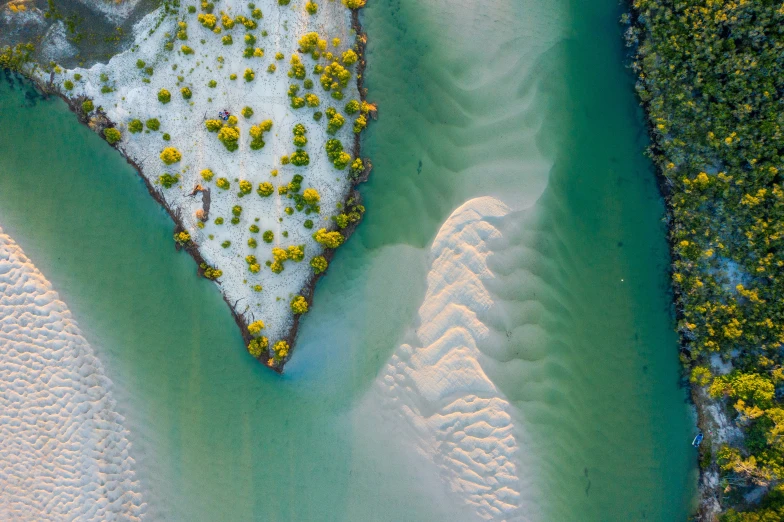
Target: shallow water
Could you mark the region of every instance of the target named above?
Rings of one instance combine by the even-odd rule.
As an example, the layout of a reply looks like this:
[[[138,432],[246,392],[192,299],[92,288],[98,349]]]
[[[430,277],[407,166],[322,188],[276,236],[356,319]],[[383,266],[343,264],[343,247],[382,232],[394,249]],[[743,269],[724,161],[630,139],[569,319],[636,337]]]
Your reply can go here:
[[[124,160],[77,122],[60,101],[35,99],[27,87],[0,85],[0,122],[25,122],[26,131],[0,135],[0,222],[61,294],[115,383],[120,412],[125,415],[152,520],[471,520],[475,513],[455,499],[409,443],[405,429],[384,435],[363,416],[377,376],[401,343],[412,339],[430,268],[429,245],[453,210],[471,198],[494,195],[513,210],[493,222],[501,236],[488,241],[490,278],[485,285],[494,302],[478,314],[489,335],[479,343],[481,367],[512,405],[519,447],[517,469],[522,484],[520,517],[547,520],[677,520],[686,518],[693,494],[695,457],[688,443],[693,435],[684,391],[678,387],[677,350],[667,290],[667,253],[653,173],[641,154],[646,140],[628,74],[624,72],[615,1],[496,2],[491,5],[458,0],[390,1],[367,7],[363,20],[370,37],[367,85],[382,117],[369,129],[364,148],[376,166],[370,182],[362,189],[369,213],[357,233],[337,255],[300,334],[298,351],[281,379],[248,358],[227,308],[210,282],[196,278],[192,259],[173,251],[171,223]]]

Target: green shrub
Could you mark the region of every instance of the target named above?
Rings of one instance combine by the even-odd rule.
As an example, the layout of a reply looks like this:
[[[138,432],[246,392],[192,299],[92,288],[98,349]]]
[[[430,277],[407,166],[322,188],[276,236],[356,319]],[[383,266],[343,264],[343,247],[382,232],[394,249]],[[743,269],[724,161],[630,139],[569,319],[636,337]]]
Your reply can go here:
[[[225,190],[228,190],[230,187],[230,182],[225,178],[221,177],[216,180],[216,184],[218,188]]]
[[[318,5],[314,2],[310,1],[308,1],[305,6],[306,10],[310,15],[314,15],[316,14],[318,9]]]
[[[299,55],[293,54],[290,59],[290,69],[287,76],[301,80],[305,79],[306,74],[306,70],[300,59]]]
[[[227,240],[221,243],[221,247],[225,249],[229,248],[231,245],[231,241]]]
[[[176,163],[180,161],[182,157],[180,151],[175,148],[171,147],[167,147],[160,153],[160,158],[165,164],[170,165]]]
[[[182,45],[181,48],[181,52],[185,55],[189,55],[194,54],[194,50],[190,47],[185,45]]]
[[[342,0],[343,5],[350,9],[358,9],[364,7],[366,3],[366,0]]]
[[[265,327],[264,321],[258,320],[253,322],[248,325],[248,332],[254,336],[258,336]],[[253,256],[248,256],[251,257]]]
[[[211,14],[198,14],[197,19],[201,25],[209,29],[215,28],[217,21],[216,16]]]
[[[309,155],[305,151],[301,149],[297,149],[290,157],[290,162],[294,165],[300,167],[309,165]]]
[[[307,219],[303,224],[304,227],[308,229],[312,229],[314,225],[313,221],[309,219]]]
[[[138,133],[142,131],[143,129],[143,123],[138,119],[134,119],[129,122],[128,127],[129,132],[134,133]]]
[[[252,233],[257,233],[260,231],[259,227],[255,224],[251,224],[249,228],[249,231]]]
[[[341,170],[345,169],[347,165],[351,162],[351,156],[345,152],[341,152],[338,156],[333,162],[333,165],[336,169]]]
[[[327,134],[333,135],[345,124],[345,118],[341,114],[337,113],[328,120]]]
[[[65,80],[63,83],[64,88],[67,90],[71,90],[75,87],[74,86],[73,82],[69,80]]]
[[[114,144],[120,141],[122,137],[120,131],[115,128],[108,128],[103,131],[104,136],[109,144]]]
[[[208,85],[209,88],[213,88],[217,87],[217,81],[213,80],[210,80],[207,85]]]
[[[353,49],[347,49],[342,55],[342,60],[345,66],[349,66],[357,62],[358,56]]]
[[[171,138],[169,134],[167,133],[163,133],[162,135],[162,139],[165,141],[170,141]]]
[[[181,94],[184,100],[185,99],[191,99],[192,95],[192,94],[191,90],[187,87],[183,87],[182,89],[181,87]]]
[[[332,231],[328,232],[323,228],[313,234],[313,238],[319,243],[327,248],[331,248],[333,249],[338,247],[344,242],[344,238],[340,232],[336,231]]]
[[[266,230],[263,234],[262,238],[265,243],[272,243],[274,239],[274,233],[270,230]]]
[[[251,126],[249,133],[252,139],[251,141],[250,148],[254,150],[258,150],[264,147],[265,143],[263,140],[263,133],[267,130],[271,129],[272,124],[271,120],[266,120],[258,125]]]
[[[367,121],[365,116],[364,115],[360,115],[355,121],[353,127],[353,131],[355,134],[359,134],[367,125]]]
[[[250,354],[254,357],[258,358],[268,347],[268,341],[267,337],[262,336],[262,337],[252,339],[249,343],[247,348]]]
[[[222,217],[217,217],[214,221],[215,224],[218,225],[222,225],[224,222],[224,218]]]
[[[235,216],[240,216],[243,210],[242,206],[236,205],[232,207],[232,214]]]
[[[243,108],[241,112],[244,117],[248,118],[252,117],[254,113],[252,108],[248,106],[247,106]]]
[[[298,295],[293,298],[290,304],[290,308],[293,313],[298,315],[306,313],[308,310],[308,306],[307,302],[303,296]]]
[[[238,149],[239,132],[236,128],[224,126],[220,130],[218,134],[218,138],[224,145],[226,149],[233,152]]]
[[[284,340],[280,340],[273,345],[273,350],[275,354],[275,359],[280,360],[285,359],[289,354],[290,347],[288,343]],[[289,0],[278,0],[281,5],[285,5],[288,4]]]
[[[248,68],[249,69],[245,69],[243,76],[246,82],[250,82],[254,80],[255,76],[255,74],[253,70]]]
[[[268,182],[261,182],[257,188],[257,192],[260,196],[265,197],[271,196],[274,191],[274,188],[272,184]]]
[[[355,179],[359,177],[364,171],[364,164],[360,158],[355,158],[351,164],[350,173],[351,177]]]
[[[320,195],[316,189],[311,188],[307,188],[303,193],[302,197],[305,202],[309,205],[314,206],[312,205],[317,205],[320,201]]]
[[[220,131],[223,126],[223,124],[220,120],[214,119],[210,119],[205,121],[205,125],[206,129],[210,132],[216,132]]]
[[[350,115],[352,115],[358,112],[360,108],[360,103],[356,100],[350,100],[345,106],[345,112]]]
[[[93,101],[88,99],[89,100],[84,101],[81,106],[84,113],[89,113],[94,110],[94,106]]]
[[[171,95],[169,91],[165,89],[161,89],[158,93],[157,97],[160,103],[166,104],[170,102],[171,100]]]
[[[318,96],[312,93],[306,93],[304,96],[305,103],[306,103],[308,107],[314,108],[319,106],[320,104],[320,100]]]
[[[172,176],[171,174],[165,173],[160,175],[158,179],[159,183],[165,188],[170,188],[179,181],[179,176],[177,175]]]
[[[310,260],[310,264],[313,269],[315,274],[319,274],[324,272],[328,267],[328,263],[326,259],[322,256],[316,256]]]
[[[159,120],[155,118],[150,118],[152,119],[148,119],[145,123],[148,129],[155,131],[159,130],[160,126],[160,122]]]
[[[174,238],[175,242],[181,245],[185,245],[191,242],[191,238],[190,234],[186,231],[182,231],[174,234]]]
[[[210,266],[205,263],[199,264],[203,272],[204,277],[211,280],[214,280],[222,276],[222,271],[219,269]]]

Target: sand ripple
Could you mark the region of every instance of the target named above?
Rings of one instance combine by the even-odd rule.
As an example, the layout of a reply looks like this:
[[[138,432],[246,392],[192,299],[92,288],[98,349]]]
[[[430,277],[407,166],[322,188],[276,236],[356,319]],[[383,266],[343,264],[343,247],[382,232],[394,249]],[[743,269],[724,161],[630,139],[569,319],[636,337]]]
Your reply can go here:
[[[134,473],[127,432],[123,426],[124,419],[114,411],[115,403],[111,396],[111,383],[104,375],[102,366],[81,334],[69,311],[48,282],[24,254],[18,245],[0,229],[0,520],[140,520],[145,508]]]
[[[508,213],[509,209],[498,200],[487,197],[472,200],[454,211],[438,233],[432,248],[432,263],[424,302],[419,311],[420,326],[415,334],[419,342],[401,345],[378,377],[376,388],[383,408],[407,419],[419,437],[420,452],[432,460],[448,488],[462,498],[481,519],[518,519],[521,501],[517,462],[518,444],[511,406],[480,366],[482,355],[477,345],[491,333],[478,317],[494,303],[482,281],[491,275],[487,267],[488,241],[501,235],[491,221]]]

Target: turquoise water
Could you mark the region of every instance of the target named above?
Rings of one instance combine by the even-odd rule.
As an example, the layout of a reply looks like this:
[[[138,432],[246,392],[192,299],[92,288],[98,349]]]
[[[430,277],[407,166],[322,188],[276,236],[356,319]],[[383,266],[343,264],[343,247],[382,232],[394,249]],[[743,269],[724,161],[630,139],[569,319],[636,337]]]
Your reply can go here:
[[[362,188],[369,211],[357,234],[338,252],[300,334],[298,352],[281,378],[248,358],[229,313],[214,286],[196,276],[192,259],[173,250],[170,222],[126,163],[54,100],[30,100],[27,86],[0,84],[0,122],[25,122],[26,131],[0,135],[0,223],[60,292],[115,382],[120,411],[126,416],[152,520],[468,520],[472,515],[417,471],[407,468],[400,448],[383,446],[355,412],[379,371],[407,333],[424,296],[429,244],[450,212],[470,198],[491,194],[516,210],[498,223],[503,234],[488,261],[497,279],[488,287],[497,302],[482,320],[497,334],[484,350],[484,369],[513,404],[524,432],[518,473],[537,483],[529,510],[544,520],[680,520],[688,515],[695,481],[691,423],[679,379],[676,344],[667,290],[667,253],[653,172],[642,156],[645,134],[623,62],[615,2],[498,2],[489,5],[451,0],[373,2],[362,16],[370,39],[367,84],[382,116],[366,134],[365,150],[376,166],[370,182]]]

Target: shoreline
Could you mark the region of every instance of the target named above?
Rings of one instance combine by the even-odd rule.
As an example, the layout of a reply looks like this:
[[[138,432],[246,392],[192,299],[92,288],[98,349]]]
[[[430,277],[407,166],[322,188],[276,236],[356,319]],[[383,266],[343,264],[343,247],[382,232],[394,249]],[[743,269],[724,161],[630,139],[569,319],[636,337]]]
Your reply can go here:
[[[356,66],[356,81],[360,102],[367,102],[367,91],[364,87],[364,74],[366,67],[366,50],[367,36],[362,27],[359,18],[359,9],[352,9],[351,14],[352,28],[356,33],[357,50],[358,60]],[[281,374],[285,365],[291,357],[296,348],[296,339],[298,335],[302,314],[294,314],[292,327],[287,335],[281,338],[288,343],[291,348],[289,356],[278,366],[269,366],[266,361],[261,361],[267,366]],[[367,181],[373,166],[371,160],[367,158],[362,158],[365,168],[363,174],[351,183],[351,190],[344,200],[344,204],[352,198],[356,203],[361,204],[363,198],[357,188],[361,183]],[[317,281],[328,272],[328,269],[318,274],[312,274],[300,291],[300,295],[305,298],[309,308],[312,307]],[[364,218],[363,212],[359,220],[350,224],[340,232],[344,235],[344,243],[348,241]],[[361,158],[361,133],[354,135],[352,157]],[[330,265],[337,249],[326,249],[322,255]],[[373,120],[377,120],[377,110],[375,109],[369,114]],[[243,330],[243,335],[247,334],[247,324],[239,327]],[[237,314],[230,304],[233,314]],[[246,339],[246,344],[250,341]]]
[[[721,491],[718,480],[711,480],[709,474],[718,476],[718,466],[712,458],[710,467],[704,467],[701,463],[706,447],[712,456],[718,448],[713,448],[713,438],[706,434],[717,426],[709,426],[708,419],[715,420],[708,410],[712,406],[722,406],[719,402],[702,393],[699,387],[689,381],[688,372],[695,364],[688,367],[679,361],[681,372],[680,380],[683,386],[688,386],[690,403],[696,415],[696,426],[700,432],[706,433],[705,439],[698,449],[697,464],[699,475],[696,494],[697,506],[693,515],[696,522],[713,522],[721,511]],[[652,157],[651,162],[658,191],[664,203],[664,214],[670,263],[668,267],[669,289],[671,293],[676,326],[684,317],[682,295],[673,283],[673,265],[675,258],[674,217],[672,201],[672,192],[669,181],[663,173],[662,169]],[[624,34],[625,43],[630,50],[627,56],[627,61],[634,62],[643,58],[640,52],[641,40],[647,36],[647,29],[639,20],[639,16],[632,3],[628,0],[625,4],[630,16],[628,27],[636,29],[637,42],[630,42]],[[643,100],[635,90],[635,95],[644,113],[644,122],[649,142],[649,150],[663,152],[656,139],[653,124],[650,119],[650,103]],[[678,352],[679,358],[684,354],[690,354],[689,341],[678,331]]]
[[[143,180],[148,192],[156,202],[164,208],[174,224],[173,234],[187,229],[179,211],[168,204],[164,196],[143,173],[141,166],[118,144],[110,144],[101,131],[106,128],[117,127],[116,123],[109,119],[103,111],[96,111],[91,119],[81,110],[81,102],[87,97],[78,97],[70,98],[54,85],[54,72],[48,75],[48,82],[44,81],[34,73],[39,66],[36,63],[31,72],[18,71],[23,78],[30,80],[35,88],[44,96],[55,95],[64,101],[79,122],[87,126],[121,154]],[[367,102],[367,91],[364,87],[364,74],[366,67],[366,51],[367,36],[362,27],[359,17],[359,9],[351,9],[351,28],[355,33],[355,46],[358,58],[356,66],[356,84],[360,102]],[[290,347],[288,355],[276,363],[268,350],[263,350],[260,356],[254,358],[278,374],[282,374],[286,363],[290,360],[295,350],[302,314],[292,314],[291,326],[285,334],[280,336],[279,340],[286,341]],[[221,281],[211,280],[218,285],[224,301],[228,307],[242,336],[245,349],[253,338],[248,329],[249,321],[245,314],[239,311],[237,306],[239,301],[232,303],[223,288]],[[372,161],[367,158],[362,158],[365,168],[361,175],[351,180],[348,195],[342,200],[344,205],[351,199],[357,204],[361,204],[362,198],[357,186],[367,180],[372,169]],[[207,264],[196,242],[192,241],[185,245],[174,244],[177,251],[184,249],[196,263],[198,276],[205,277],[202,265]],[[298,293],[306,300],[309,310],[313,303],[315,288],[319,279],[328,272],[328,268],[319,274],[312,273]],[[353,135],[351,151],[354,158],[361,158],[361,132]],[[340,231],[346,242],[353,234],[362,219],[363,213],[360,218]],[[336,249],[328,248],[321,255],[330,263],[334,257]],[[372,108],[368,117],[377,120],[377,108],[371,103]]]

